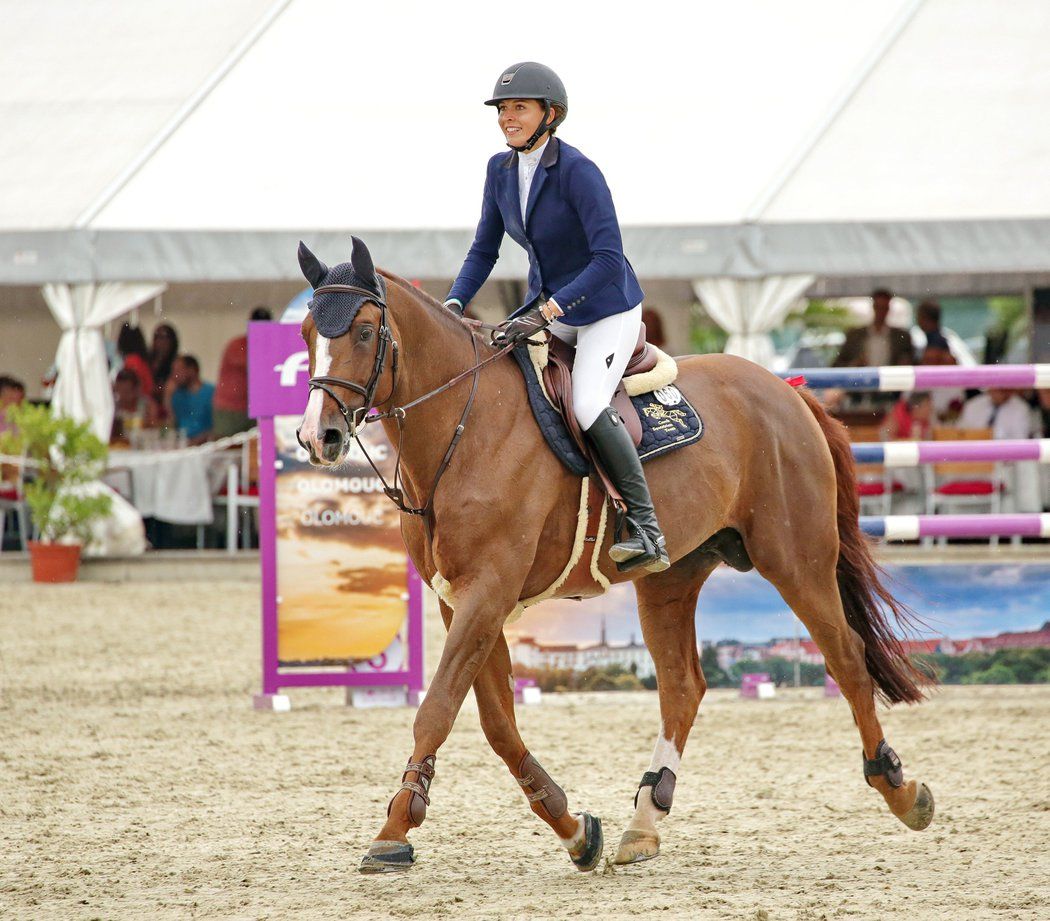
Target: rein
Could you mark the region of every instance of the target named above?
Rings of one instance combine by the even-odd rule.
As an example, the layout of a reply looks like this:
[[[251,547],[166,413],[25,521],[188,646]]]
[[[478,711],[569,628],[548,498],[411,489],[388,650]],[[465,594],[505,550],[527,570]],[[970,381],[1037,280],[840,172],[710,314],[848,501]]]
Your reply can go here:
[[[379,307],[381,316],[379,336],[372,373],[364,386],[342,378],[331,376],[311,377],[308,384],[310,390],[320,390],[333,399],[347,426],[347,437],[356,441],[363,455],[383,485],[383,492],[401,512],[422,517],[430,539],[430,514],[438,485],[451,460],[461,438],[476,397],[481,369],[510,352],[517,343],[510,343],[486,359],[481,360],[476,337],[468,330],[474,352],[475,364],[439,387],[401,406],[396,406],[382,413],[374,411],[376,390],[385,368],[388,353],[392,352],[392,380],[390,394],[380,405],[391,400],[396,389],[399,348],[387,321],[387,305],[384,297],[376,292],[351,285],[331,284],[314,289],[314,295],[329,293],[352,293],[366,297]],[[406,411],[450,389],[472,375],[473,379],[470,393],[447,449],[433,479],[426,502],[419,507],[406,503],[401,483],[401,461]],[[398,430],[398,443],[395,458],[393,484],[388,483],[372,459],[357,433],[360,425],[380,421],[384,419],[395,419]],[[352,411],[332,390],[332,386],[343,387],[363,397],[364,405]],[[471,320],[472,325],[488,326]]]

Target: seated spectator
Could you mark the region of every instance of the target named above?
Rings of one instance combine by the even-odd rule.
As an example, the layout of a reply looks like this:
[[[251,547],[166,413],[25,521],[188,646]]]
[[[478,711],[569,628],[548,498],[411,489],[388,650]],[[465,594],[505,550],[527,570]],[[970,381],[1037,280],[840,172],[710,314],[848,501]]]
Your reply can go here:
[[[986,393],[977,395],[966,401],[956,424],[958,428],[967,429],[991,428],[995,439],[1025,439],[1030,437],[1034,429],[1031,409],[1015,389],[992,388]]]
[[[222,356],[213,404],[214,432],[215,437],[224,437],[251,429],[252,421],[248,415],[248,388],[247,335],[241,335],[231,340],[227,345]],[[252,311],[249,321],[267,321],[272,319],[270,311],[265,307],[259,306]]]
[[[917,391],[907,395],[902,395],[887,415],[882,427],[882,440],[929,440],[932,436],[932,424],[934,420],[934,402],[932,394],[926,391]]]
[[[173,363],[172,372],[166,387],[168,412],[178,429],[184,432],[190,444],[200,444],[210,439],[213,427],[213,406],[214,385],[203,381],[200,376],[199,362],[193,355],[179,355]]]
[[[1038,437],[1050,438],[1050,389],[1042,389],[1035,392],[1036,406],[1039,419],[1041,424],[1037,433]]]
[[[958,364],[950,350],[947,340],[940,331],[930,331],[927,335],[927,342],[920,359],[920,364],[927,366],[949,366]],[[960,388],[937,388],[932,394],[934,412],[938,420],[945,421],[957,417],[965,400],[965,392]]]
[[[948,348],[946,339],[941,328],[941,306],[936,300],[925,300],[919,304],[916,313],[916,324],[924,334],[928,346],[931,336],[940,337],[944,342],[944,348]]]
[[[132,431],[153,427],[156,423],[156,413],[153,401],[143,394],[141,384],[135,372],[128,368],[123,368],[118,372],[113,386],[114,404],[114,415],[110,439],[111,443],[118,441],[125,441],[129,439]]]
[[[851,329],[846,334],[846,338],[834,362],[834,367],[875,367],[891,365],[913,365],[913,350],[910,335],[906,330],[888,326],[887,322],[892,294],[887,289],[876,289],[872,295],[874,319],[872,325]]]
[[[0,432],[8,431],[13,427],[6,419],[7,408],[14,405],[19,405],[24,402],[26,393],[24,384],[19,380],[6,375],[0,375]]]
[[[163,405],[164,399],[164,389],[170,376],[173,362],[178,353],[179,343],[177,332],[171,324],[163,323],[155,327],[152,334],[152,339],[149,355],[149,364],[153,379],[152,399],[159,405]]]
[[[144,337],[140,328],[125,322],[122,326],[117,341],[117,350],[123,360],[123,367],[133,371],[139,380],[143,393],[152,397],[154,387],[154,383],[149,364],[149,358]]]

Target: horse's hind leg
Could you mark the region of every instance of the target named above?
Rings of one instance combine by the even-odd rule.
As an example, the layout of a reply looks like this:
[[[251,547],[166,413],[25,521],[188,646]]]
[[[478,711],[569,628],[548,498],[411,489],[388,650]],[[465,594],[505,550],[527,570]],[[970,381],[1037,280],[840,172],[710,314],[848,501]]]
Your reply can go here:
[[[928,787],[913,780],[904,782],[899,759],[886,743],[874,702],[875,684],[866,664],[865,647],[862,638],[847,622],[833,565],[815,569],[800,565],[763,573],[775,586],[805,626],[825,657],[827,670],[835,680],[849,704],[861,737],[864,757],[873,773],[865,779],[882,794],[894,815],[911,828],[920,831],[932,822],[934,808],[933,799]],[[761,572],[762,562],[755,560]]]
[[[682,753],[706,687],[696,647],[695,614],[698,594],[706,578],[719,562],[713,554],[695,551],[664,572],[648,576],[635,583],[643,637],[655,663],[661,715],[661,727],[648,771],[644,774],[635,798],[635,813],[621,839],[614,863],[626,864],[647,860],[659,854],[660,837],[655,824],[669,813]]]

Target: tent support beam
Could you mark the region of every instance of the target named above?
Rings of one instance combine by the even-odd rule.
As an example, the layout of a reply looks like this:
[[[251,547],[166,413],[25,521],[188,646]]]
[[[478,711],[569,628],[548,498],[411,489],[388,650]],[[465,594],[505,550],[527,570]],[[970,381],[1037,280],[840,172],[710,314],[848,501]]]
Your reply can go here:
[[[813,126],[767,185],[747,209],[743,218],[743,223],[754,223],[758,221],[775,198],[786,185],[809,155],[833,125],[874,71],[881,60],[903,34],[926,0],[909,0],[872,47],[850,80],[847,80],[827,111]]]
[[[146,146],[103,190],[76,218],[73,226],[78,229],[87,227],[192,114],[265,33],[290,4],[292,0],[277,0],[262,18],[231,51],[198,89],[174,114]]]

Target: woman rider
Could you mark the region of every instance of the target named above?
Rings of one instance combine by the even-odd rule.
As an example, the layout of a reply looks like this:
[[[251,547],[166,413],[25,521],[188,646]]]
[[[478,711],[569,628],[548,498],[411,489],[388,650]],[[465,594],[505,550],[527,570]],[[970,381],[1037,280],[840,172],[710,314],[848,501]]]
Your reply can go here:
[[[487,104],[497,108],[499,124],[511,152],[493,156],[488,163],[481,217],[473,243],[445,303],[461,315],[493,269],[505,232],[529,254],[529,289],[525,306],[502,325],[504,340],[516,339],[549,325],[551,333],[577,349],[572,379],[576,420],[627,505],[628,537],[609,550],[621,571],[643,566],[653,572],[668,568],[669,560],[638,454],[611,400],[636,344],[640,328],[643,294],[632,268],[623,253],[621,235],[610,192],[599,169],[577,149],[553,137],[567,113],[567,96],[563,83],[550,68],[532,61],[513,65],[501,75]]]

